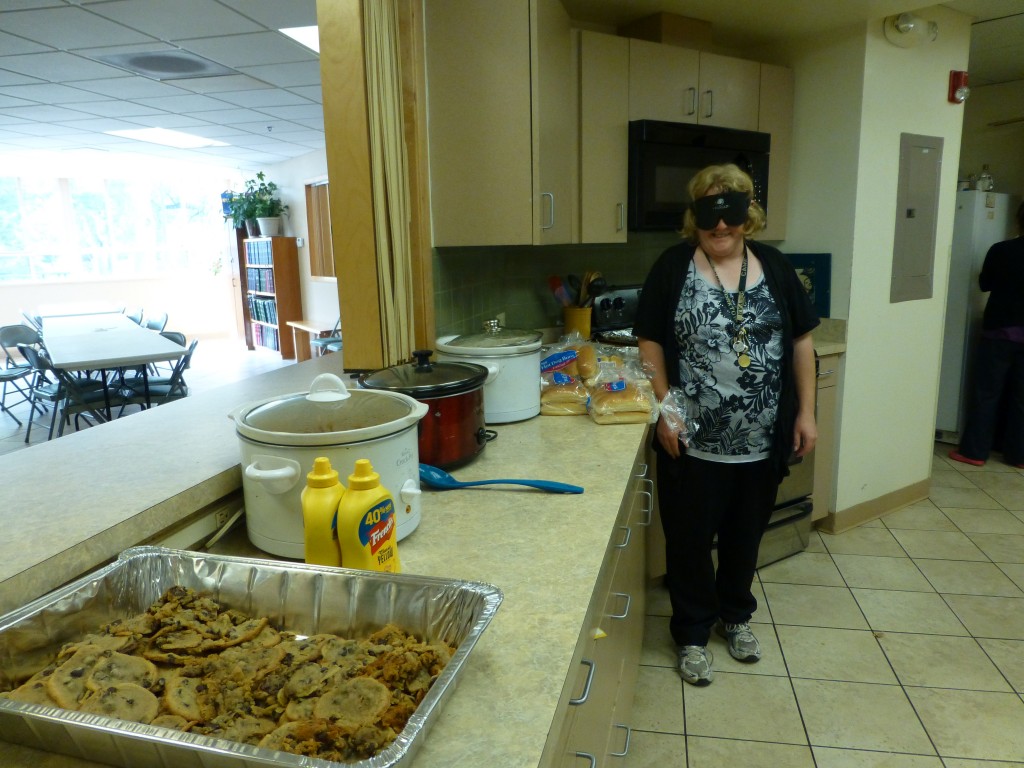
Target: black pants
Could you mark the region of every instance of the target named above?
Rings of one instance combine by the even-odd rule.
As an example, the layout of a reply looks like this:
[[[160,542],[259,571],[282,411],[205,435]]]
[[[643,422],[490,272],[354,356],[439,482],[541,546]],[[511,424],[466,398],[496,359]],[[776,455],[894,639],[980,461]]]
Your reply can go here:
[[[1014,465],[1024,463],[1024,344],[998,339],[981,337],[975,355],[973,389],[969,402],[965,426],[960,445],[960,452],[971,459],[987,460],[993,445],[999,408],[1005,391],[1006,420],[1003,432],[1003,453],[1006,463]]]
[[[683,455],[677,460],[672,459],[658,447],[657,477],[660,514],[666,541],[666,582],[673,610],[670,629],[677,645],[707,645],[713,625],[719,618],[728,623],[748,622],[758,605],[751,590],[761,538],[769,520],[778,486],[770,460],[736,464],[707,461]],[[718,572],[712,560],[712,548],[717,534]]]

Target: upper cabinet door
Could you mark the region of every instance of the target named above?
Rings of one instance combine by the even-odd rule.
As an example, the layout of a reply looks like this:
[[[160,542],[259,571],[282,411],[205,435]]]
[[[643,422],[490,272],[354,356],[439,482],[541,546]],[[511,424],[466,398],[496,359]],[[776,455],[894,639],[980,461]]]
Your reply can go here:
[[[628,149],[629,41],[621,37],[582,30],[580,36],[580,119],[579,123],[580,149],[579,155],[580,243],[627,242]]]
[[[636,39],[629,39],[629,120],[647,119],[686,123],[697,123],[699,101],[699,89],[700,55],[698,51]]]
[[[701,52],[700,57],[700,73],[698,123],[708,125],[757,131],[758,122],[760,81],[760,66],[758,62]]]
[[[760,105],[757,130],[771,135],[766,228],[757,237],[762,240],[784,240],[787,230],[793,124],[794,96],[794,78],[792,69],[775,65],[761,64],[761,82]]]

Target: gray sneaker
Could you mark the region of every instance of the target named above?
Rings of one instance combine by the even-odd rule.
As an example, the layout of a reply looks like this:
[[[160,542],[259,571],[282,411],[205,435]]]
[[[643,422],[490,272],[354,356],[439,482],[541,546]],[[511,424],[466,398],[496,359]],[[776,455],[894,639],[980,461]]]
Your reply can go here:
[[[708,686],[712,681],[713,675],[711,664],[713,657],[705,646],[695,645],[686,645],[678,649],[678,666],[680,675],[685,682],[698,686]]]
[[[748,623],[740,623],[732,624],[719,621],[716,626],[717,633],[727,640],[730,654],[735,659],[741,662],[750,663],[757,662],[761,657],[761,648]]]

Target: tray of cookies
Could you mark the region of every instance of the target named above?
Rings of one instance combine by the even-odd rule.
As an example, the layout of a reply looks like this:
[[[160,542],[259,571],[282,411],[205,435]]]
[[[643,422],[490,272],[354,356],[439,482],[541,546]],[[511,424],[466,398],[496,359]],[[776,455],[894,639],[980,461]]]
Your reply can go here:
[[[117,766],[160,765],[237,768],[273,765],[379,768],[408,764],[454,688],[461,669],[503,600],[500,589],[485,583],[343,569],[151,547],[135,547],[109,565],[0,618],[0,740]]]

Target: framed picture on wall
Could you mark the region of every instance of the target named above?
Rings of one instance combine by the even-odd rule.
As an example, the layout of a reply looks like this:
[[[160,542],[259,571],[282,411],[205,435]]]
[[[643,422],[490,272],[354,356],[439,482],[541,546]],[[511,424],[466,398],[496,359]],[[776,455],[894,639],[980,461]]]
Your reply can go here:
[[[786,254],[804,285],[819,316],[823,318],[830,317],[831,257],[831,253],[814,253],[810,254]]]

